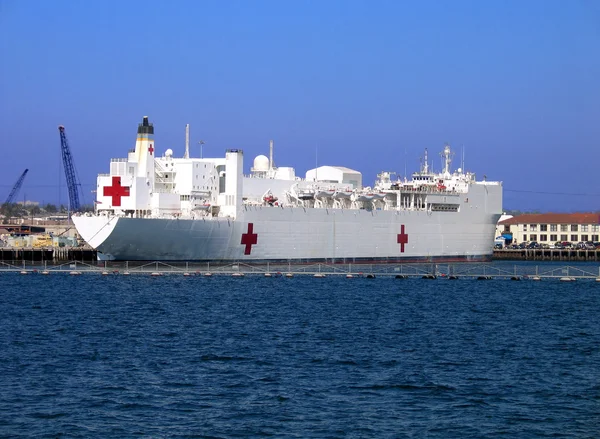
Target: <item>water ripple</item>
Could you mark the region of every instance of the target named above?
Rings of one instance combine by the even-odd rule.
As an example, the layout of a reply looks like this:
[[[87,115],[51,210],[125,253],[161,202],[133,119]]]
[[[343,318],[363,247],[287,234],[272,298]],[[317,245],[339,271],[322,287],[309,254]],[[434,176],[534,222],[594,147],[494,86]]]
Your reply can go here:
[[[0,437],[141,437],[208,438],[304,437],[551,438],[600,438],[600,324],[600,285],[583,282],[566,286],[555,282],[531,283],[419,281],[320,279],[299,278],[193,279],[121,277],[16,276],[1,274],[0,279]]]

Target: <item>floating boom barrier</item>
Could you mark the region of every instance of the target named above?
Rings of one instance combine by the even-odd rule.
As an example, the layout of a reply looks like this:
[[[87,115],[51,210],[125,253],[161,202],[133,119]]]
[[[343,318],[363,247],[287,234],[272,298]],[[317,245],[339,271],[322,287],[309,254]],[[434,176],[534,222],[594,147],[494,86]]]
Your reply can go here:
[[[131,261],[127,262],[103,262],[93,264],[77,261],[72,261],[56,265],[47,264],[39,265],[22,264],[16,265],[0,261],[0,275],[15,273],[23,275],[49,275],[53,274],[114,276],[119,275],[145,275],[155,277],[181,275],[185,277],[201,276],[207,278],[215,276],[228,276],[236,278],[253,278],[257,277],[278,278],[308,277],[321,278],[337,277],[350,279],[359,278],[374,279],[378,278],[438,280],[477,280],[481,281],[498,280],[525,281],[557,280],[563,282],[571,282],[583,280],[600,282],[600,265],[595,265],[579,267],[570,265],[561,266],[533,265],[501,265],[474,263],[440,264],[332,264],[318,263],[301,265],[297,264],[270,264],[254,265],[239,263],[218,264],[214,263],[196,263],[188,262],[176,263]]]

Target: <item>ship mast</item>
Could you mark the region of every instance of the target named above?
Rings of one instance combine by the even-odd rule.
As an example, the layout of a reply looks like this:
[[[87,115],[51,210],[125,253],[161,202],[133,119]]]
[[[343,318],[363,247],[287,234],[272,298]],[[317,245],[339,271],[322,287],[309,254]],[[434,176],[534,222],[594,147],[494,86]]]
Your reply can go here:
[[[444,158],[444,164],[445,162],[444,169],[444,174],[449,176],[450,172],[450,165],[452,161],[452,154],[450,146],[446,144],[442,153],[441,154]]]

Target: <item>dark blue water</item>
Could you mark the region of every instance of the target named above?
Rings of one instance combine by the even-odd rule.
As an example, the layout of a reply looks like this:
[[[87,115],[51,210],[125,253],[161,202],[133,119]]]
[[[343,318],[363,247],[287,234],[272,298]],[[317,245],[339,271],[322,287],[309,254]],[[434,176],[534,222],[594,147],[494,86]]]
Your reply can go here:
[[[600,282],[434,280],[273,278],[228,278],[121,276],[14,275],[0,274],[0,437],[122,438],[127,437],[286,437],[493,438],[600,438]]]

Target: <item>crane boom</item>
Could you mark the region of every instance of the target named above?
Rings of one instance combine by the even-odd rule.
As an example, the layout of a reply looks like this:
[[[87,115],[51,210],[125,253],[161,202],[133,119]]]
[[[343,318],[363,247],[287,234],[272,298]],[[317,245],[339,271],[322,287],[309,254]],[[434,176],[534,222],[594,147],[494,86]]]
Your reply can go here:
[[[80,209],[79,192],[78,188],[80,185],[77,178],[75,169],[64,126],[62,125],[58,127],[60,135],[62,156],[64,167],[69,196],[70,210],[76,211]]]
[[[25,178],[26,174],[28,173],[28,169],[25,169],[13,187],[7,199],[6,198],[5,204],[8,204],[13,202],[21,187]]]

